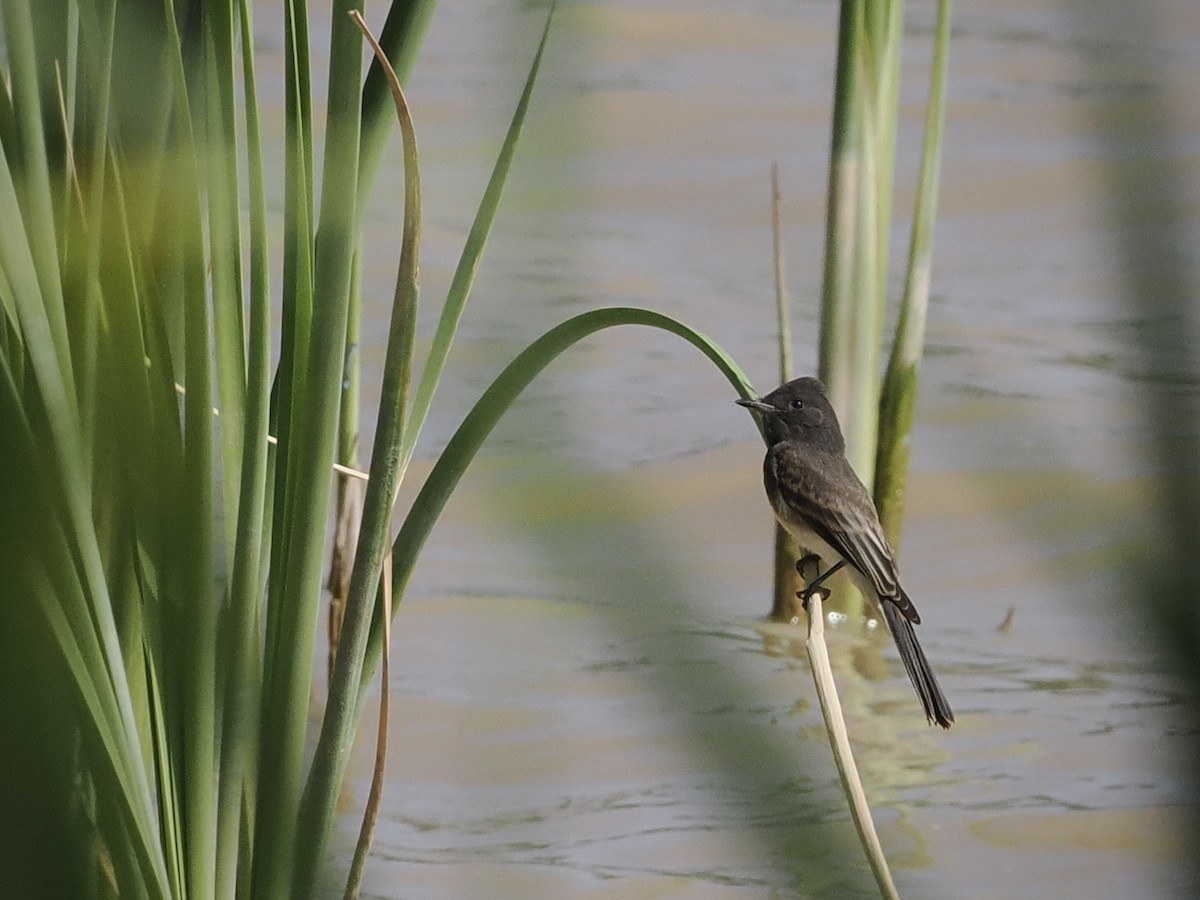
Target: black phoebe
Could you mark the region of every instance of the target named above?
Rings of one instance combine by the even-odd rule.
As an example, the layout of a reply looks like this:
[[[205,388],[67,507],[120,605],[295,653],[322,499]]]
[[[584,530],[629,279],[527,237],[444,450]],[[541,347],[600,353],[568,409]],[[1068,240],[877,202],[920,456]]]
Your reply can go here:
[[[740,399],[735,402],[761,413],[768,449],[764,463],[765,488],[777,518],[804,549],[822,558],[831,567],[800,595],[805,601],[830,574],[845,566],[856,586],[867,596],[877,597],[908,674],[930,721],[948,729],[955,718],[917,639],[913,625],[921,623],[917,611],[899,583],[896,557],[879,521],[871,496],[844,456],[845,444],[835,413],[819,380],[806,376],[789,382],[760,399]]]

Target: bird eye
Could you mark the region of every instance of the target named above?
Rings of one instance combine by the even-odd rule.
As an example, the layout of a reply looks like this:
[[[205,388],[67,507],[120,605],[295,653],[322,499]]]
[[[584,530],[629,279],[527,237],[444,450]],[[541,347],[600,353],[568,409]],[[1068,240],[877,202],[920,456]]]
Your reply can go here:
[[[790,409],[794,410],[798,410],[803,409],[805,405],[803,400],[799,398],[795,398],[790,401],[789,405]]]

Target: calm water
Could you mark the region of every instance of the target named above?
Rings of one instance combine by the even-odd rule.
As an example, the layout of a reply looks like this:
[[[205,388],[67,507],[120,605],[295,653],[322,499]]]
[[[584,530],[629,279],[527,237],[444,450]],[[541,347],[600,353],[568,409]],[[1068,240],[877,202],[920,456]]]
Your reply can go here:
[[[1150,229],[1170,204],[1184,213],[1185,256],[1164,261],[1195,274],[1200,210],[1200,8],[1188,0],[1153,3],[1128,24],[1043,3],[958,2],[929,346],[913,455],[915,471],[902,557],[906,583],[924,616],[921,637],[959,716],[950,734],[928,730],[888,642],[853,624],[831,634],[837,673],[868,792],[901,893],[915,897],[1146,897],[1188,895],[1182,785],[1172,767],[1200,749],[1180,720],[1184,702],[1149,645],[1154,631],[1123,596],[1122,566],[1151,539],[1148,514],[1161,487],[1137,410],[1149,383],[1194,391],[1173,360],[1138,350],[1143,321],[1122,302],[1126,282],[1104,176],[1120,166]],[[856,852],[797,631],[768,626],[770,516],[759,485],[760,443],[723,380],[690,348],[664,335],[630,330],[603,334],[568,353],[531,388],[520,411],[500,427],[435,533],[399,618],[393,664],[390,776],[367,891],[378,897],[782,897],[829,885],[837,896],[871,896],[871,882]],[[674,314],[716,337],[766,390],[775,376],[767,169],[778,159],[786,197],[787,249],[800,367],[813,368],[836,9],[833,3],[764,1],[746,4],[600,2],[562,7],[514,176],[426,436],[426,458],[448,437],[475,396],[523,344],[569,314],[607,304],[646,305]],[[505,2],[442,3],[410,88],[425,166],[427,335],[535,45],[543,12]],[[368,363],[379,360],[399,230],[399,170],[385,172],[369,223],[371,315],[363,350]],[[918,149],[932,4],[910,8],[898,205],[903,222]],[[1169,163],[1188,176],[1169,197],[1137,193]],[[1171,107],[1174,143],[1154,141],[1147,110],[1160,100]],[[361,804],[369,770],[364,752],[350,802]],[[263,35],[264,69],[278,65],[278,39]],[[272,8],[260,4],[260,31],[275,30]],[[1149,17],[1158,30],[1148,39],[1134,26]],[[851,848],[843,863],[827,847]]]

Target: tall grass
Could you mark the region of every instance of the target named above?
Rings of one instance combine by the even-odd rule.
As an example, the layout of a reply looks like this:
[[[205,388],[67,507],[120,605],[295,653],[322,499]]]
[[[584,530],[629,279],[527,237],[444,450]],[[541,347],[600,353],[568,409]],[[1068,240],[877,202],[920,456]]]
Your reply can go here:
[[[840,3],[818,353],[819,371],[842,422],[849,459],[863,482],[871,486],[882,524],[894,547],[899,544],[910,458],[911,439],[930,288],[950,39],[950,0],[938,0],[924,140],[898,324],[881,378],[889,272],[889,237],[892,224],[896,127],[899,114],[900,53],[903,36],[902,0],[844,0]],[[798,551],[781,529],[776,535],[772,616],[786,620],[796,615],[794,562]],[[781,380],[791,379],[789,312],[777,272],[777,304],[780,338]],[[839,601],[853,608],[862,602],[847,584]]]
[[[912,232],[898,325],[885,378],[880,378],[889,276],[889,240],[893,216],[894,175],[904,8],[901,0],[843,0],[840,7],[836,82],[833,115],[819,355],[819,372],[843,421],[848,457],[862,480],[872,486],[883,524],[893,543],[898,543],[909,457],[908,453],[928,302],[950,35],[950,0],[939,0],[925,129],[925,142],[912,221]]]
[[[441,313],[429,357],[418,377],[412,369],[421,209],[415,132],[392,67],[376,63],[364,80],[364,49],[351,2],[334,3],[322,167],[317,169],[307,6],[300,0],[286,2],[282,271],[272,274],[250,1],[173,4],[2,0],[10,67],[0,99],[0,481],[1,705],[9,722],[0,751],[12,799],[0,828],[0,860],[18,869],[6,890],[25,896],[305,897],[326,885],[332,816],[368,680],[382,650],[379,576],[390,545],[393,502],[431,404],[492,223],[529,103],[545,33]],[[347,449],[355,417],[343,408],[363,209],[391,115],[404,121],[405,221],[376,437],[347,587],[344,625],[322,722],[315,729],[308,713],[335,458]],[[596,310],[551,329],[518,358],[479,400],[439,460],[390,547],[397,607],[432,523],[488,432],[524,387],[557,353],[600,328],[631,323],[663,328],[699,346],[744,397],[753,393],[739,369],[710,340],[674,320],[641,309]],[[431,3],[394,3],[379,54],[410,62]],[[278,291],[281,329],[272,335],[272,302]]]

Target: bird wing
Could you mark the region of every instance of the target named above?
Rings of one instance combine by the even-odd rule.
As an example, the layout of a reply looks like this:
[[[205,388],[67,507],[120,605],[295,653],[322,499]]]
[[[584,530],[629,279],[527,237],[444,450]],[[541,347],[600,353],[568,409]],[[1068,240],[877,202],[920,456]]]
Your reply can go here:
[[[773,471],[776,489],[787,510],[843,556],[847,562],[866,576],[883,601],[894,602],[906,619],[919,624],[917,611],[900,586],[894,554],[880,523],[871,497],[844,456],[807,447],[798,448],[787,442],[780,442],[770,449],[769,463]]]

